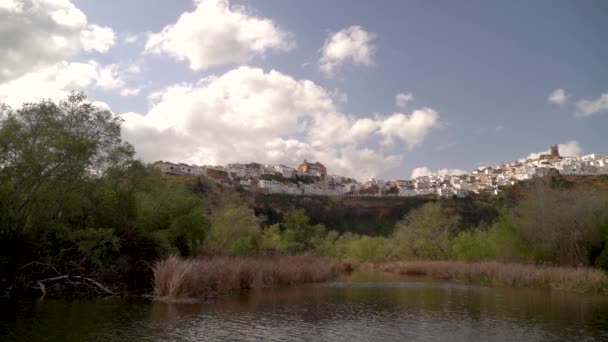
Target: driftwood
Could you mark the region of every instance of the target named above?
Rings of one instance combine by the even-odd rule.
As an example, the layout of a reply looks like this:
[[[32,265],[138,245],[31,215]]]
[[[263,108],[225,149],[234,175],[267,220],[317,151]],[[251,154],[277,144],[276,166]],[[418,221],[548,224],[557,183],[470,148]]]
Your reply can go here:
[[[58,275],[56,276],[42,279],[27,281],[24,280],[28,278],[33,278],[33,275],[47,273],[46,271],[40,272],[34,272],[28,276],[29,275],[22,275],[23,284],[28,287],[40,290],[42,293],[41,299],[47,295],[47,287],[49,283],[63,282],[75,288],[82,287],[93,287],[96,292],[101,292],[110,295],[115,295],[115,293],[98,281],[86,276],[82,275],[61,274],[56,268],[49,264],[39,262],[35,261],[36,262],[31,262],[19,268],[21,270],[34,266],[42,267],[43,270],[50,270]]]
[[[62,276],[56,277],[39,280],[36,282],[38,286],[42,293],[42,297],[43,299],[46,295],[46,288],[44,284],[46,282],[56,281],[58,280],[65,279],[69,277],[68,275],[64,275]]]
[[[86,277],[84,277],[84,279],[95,285],[100,289],[109,294],[114,295],[115,293],[104,286],[100,283],[90,278]]]
[[[115,295],[115,293],[111,290],[99,282],[89,277],[81,276],[61,275],[63,276],[54,277],[38,280],[36,282],[38,288],[42,293],[42,299],[46,296],[47,292],[45,283],[57,282],[65,280],[65,281],[73,286],[77,286],[86,282],[92,285],[100,291],[109,295]],[[76,281],[81,281],[79,282],[73,282]]]

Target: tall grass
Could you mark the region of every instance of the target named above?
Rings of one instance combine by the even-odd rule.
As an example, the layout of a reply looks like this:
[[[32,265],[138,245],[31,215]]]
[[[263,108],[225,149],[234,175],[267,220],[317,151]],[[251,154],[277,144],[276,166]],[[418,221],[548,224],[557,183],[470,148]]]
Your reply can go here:
[[[472,283],[482,283],[500,286],[535,288],[546,288],[591,293],[608,294],[608,276],[603,270],[585,267],[562,267],[538,265],[490,262],[428,261],[400,261],[402,262],[372,263],[365,263],[358,265],[357,269],[364,271],[377,271],[410,276],[427,276],[439,279],[464,281]]]
[[[277,257],[219,257],[192,259],[186,259],[175,257],[170,257],[162,261],[157,262],[154,268],[154,294],[156,298],[169,301],[210,299],[219,295],[252,288],[277,286],[326,281],[336,276],[338,272],[334,262],[330,259],[310,256],[281,256]]]

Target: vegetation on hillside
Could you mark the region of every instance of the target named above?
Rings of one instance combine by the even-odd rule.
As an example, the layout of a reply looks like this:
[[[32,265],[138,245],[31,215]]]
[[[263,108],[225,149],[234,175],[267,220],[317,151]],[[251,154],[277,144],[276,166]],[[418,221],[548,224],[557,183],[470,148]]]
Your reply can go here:
[[[439,200],[427,198],[400,199],[257,196],[225,188],[194,178],[167,177],[136,160],[132,146],[120,139],[120,119],[108,111],[92,106],[82,94],[74,94],[61,102],[41,101],[16,110],[3,107],[0,117],[0,280],[0,293],[31,291],[38,294],[109,293],[151,289],[154,263],[173,255],[185,257],[246,256],[286,256],[304,253],[341,260],[363,261],[435,260],[494,261],[608,268],[608,197],[606,192],[591,186],[577,187],[575,180],[560,177],[537,179],[516,185],[500,196]]]

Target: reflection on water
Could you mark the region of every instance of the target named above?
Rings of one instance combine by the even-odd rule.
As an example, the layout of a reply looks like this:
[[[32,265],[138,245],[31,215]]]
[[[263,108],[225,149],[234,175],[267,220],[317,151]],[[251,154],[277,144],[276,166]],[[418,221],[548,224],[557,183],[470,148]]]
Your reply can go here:
[[[226,298],[217,303],[197,304],[167,304],[142,300],[52,301],[3,305],[0,320],[0,341],[176,341],[233,340],[272,341],[298,340],[305,341],[373,341],[434,340],[469,341],[608,340],[608,298],[547,291],[488,288],[455,284],[418,281],[396,281],[392,279],[365,279],[356,276],[346,281],[289,288],[256,290],[244,295]]]

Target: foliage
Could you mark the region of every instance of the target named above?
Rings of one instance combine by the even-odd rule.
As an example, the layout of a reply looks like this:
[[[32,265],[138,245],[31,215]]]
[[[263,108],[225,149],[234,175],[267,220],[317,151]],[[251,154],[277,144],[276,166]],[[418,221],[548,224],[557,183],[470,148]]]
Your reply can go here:
[[[458,215],[449,216],[444,211],[440,204],[435,202],[430,202],[411,212],[402,219],[397,225],[393,238],[397,244],[399,249],[403,256],[419,258],[438,259],[452,257],[452,239],[455,234],[460,218]]]
[[[507,215],[507,211],[503,209],[500,213],[499,219],[488,228],[481,227],[473,230],[461,231],[454,239],[453,249],[455,257],[460,260],[474,261],[489,260],[512,261],[525,261],[527,258],[527,252],[522,240],[517,234]]]
[[[12,284],[20,285],[16,279],[35,284],[37,279],[64,274],[80,274],[102,280],[141,287],[149,278],[150,270],[145,264],[177,250],[184,255],[196,254],[204,239],[208,224],[202,210],[201,200],[182,182],[171,182],[134,159],[133,147],[121,140],[120,129],[121,119],[110,112],[93,106],[83,94],[75,93],[62,102],[44,101],[26,105],[16,110],[4,108],[0,123],[0,248],[0,272],[4,275],[0,281],[0,288],[5,288]],[[23,266],[33,262],[51,265],[42,272],[32,272]]]
[[[511,220],[518,234],[531,252],[530,257],[537,262],[547,262],[568,265],[590,264],[591,249],[601,246],[605,236],[602,232],[601,228],[608,219],[608,202],[607,197],[581,191],[573,191],[569,189],[555,189],[549,180],[540,180],[535,183],[534,191],[511,210]]]
[[[314,249],[323,243],[327,234],[325,226],[321,225],[312,225],[303,209],[286,212],[283,216],[283,222],[272,225],[264,229],[260,241],[261,250],[266,253],[277,254],[295,254]]]
[[[391,258],[394,251],[392,241],[384,237],[376,237],[364,236],[353,234],[344,234],[337,239],[336,244],[336,252],[335,257],[356,261],[380,261],[392,259]]]
[[[571,180],[548,178],[514,186],[511,193],[492,200],[482,198],[433,201],[429,199],[343,198],[266,196],[263,200],[200,180],[166,176],[134,159],[134,149],[120,138],[120,117],[90,104],[83,94],[74,93],[62,102],[42,101],[14,110],[0,105],[0,275],[0,292],[20,286],[32,289],[38,280],[64,274],[90,277],[130,289],[149,285],[151,263],[176,253],[184,257],[208,255],[284,255],[308,253],[356,261],[373,261],[415,259],[453,259],[477,261],[490,260],[571,265],[594,265],[608,270],[608,198],[604,192],[577,188]],[[31,265],[47,265],[33,269]]]
[[[256,249],[256,245],[255,241],[260,233],[259,222],[252,209],[246,207],[230,204],[219,208],[213,219],[206,243],[206,249],[208,253],[215,254],[237,255],[242,254],[253,254]]]

